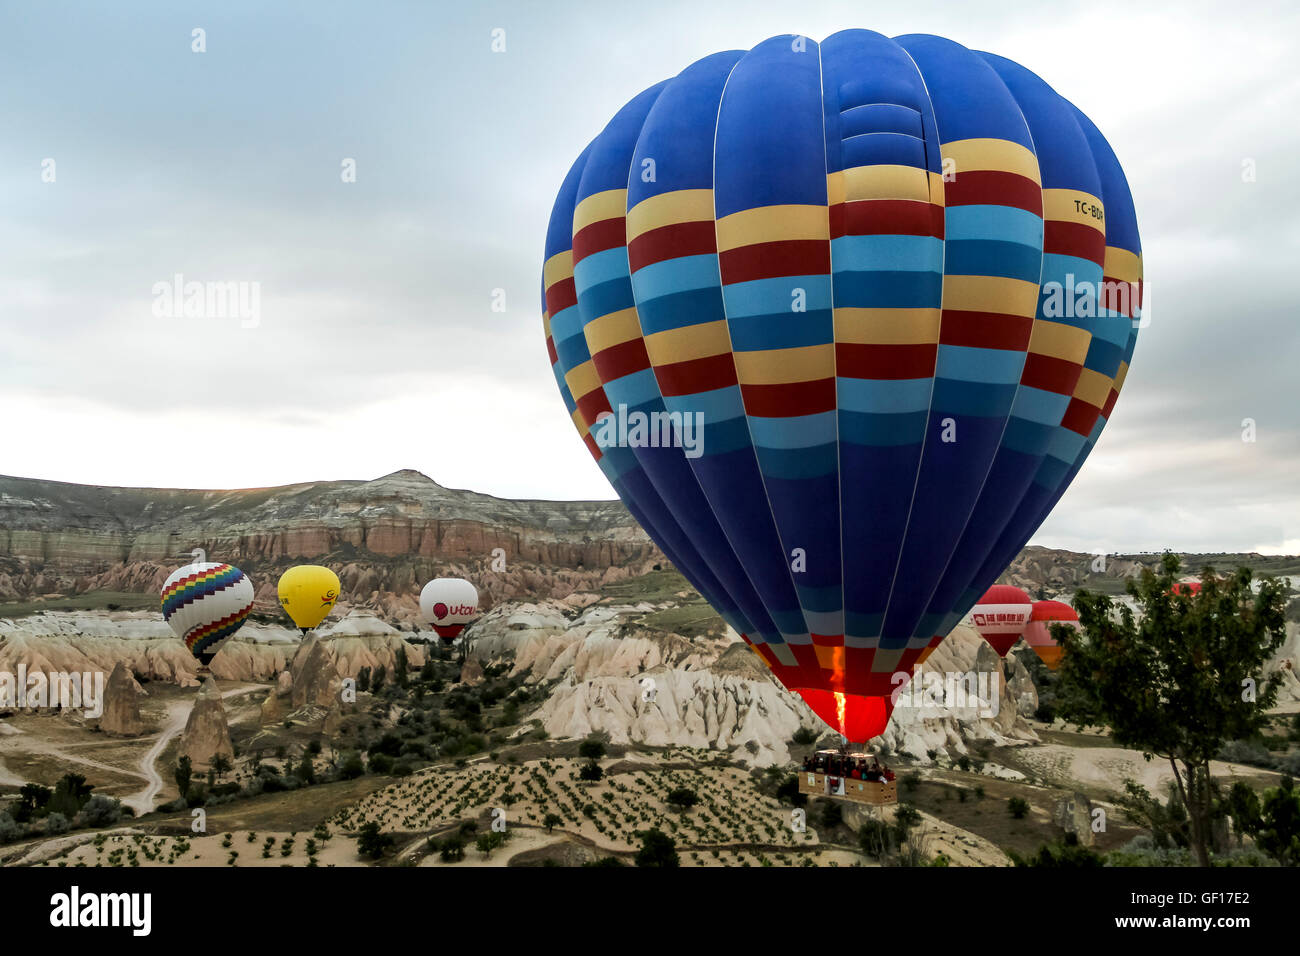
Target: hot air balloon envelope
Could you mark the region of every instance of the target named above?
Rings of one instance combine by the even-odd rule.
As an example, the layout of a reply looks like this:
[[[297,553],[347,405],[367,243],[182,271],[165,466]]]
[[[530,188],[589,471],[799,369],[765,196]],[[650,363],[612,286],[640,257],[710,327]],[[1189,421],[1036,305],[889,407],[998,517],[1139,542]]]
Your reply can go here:
[[[421,591],[420,604],[423,617],[433,628],[445,644],[449,644],[457,638],[465,626],[476,616],[478,608],[478,591],[471,582],[461,578],[440,578],[428,582]]]
[[[318,626],[332,610],[341,590],[340,581],[333,571],[323,566],[303,565],[289,568],[281,577],[278,584],[278,595],[281,605],[297,627],[304,632]]]
[[[1069,605],[1059,601],[1044,600],[1033,603],[1030,619],[1022,634],[1026,642],[1049,669],[1056,670],[1059,665],[1063,651],[1051,634],[1051,625],[1056,624],[1070,624],[1076,629],[1080,628],[1077,612]]]
[[[254,603],[254,589],[249,579],[241,570],[228,564],[204,561],[190,564],[176,570],[166,579],[161,592],[162,612],[169,626],[201,663],[207,665],[216,653],[243,624]]]
[[[988,589],[971,611],[972,622],[982,638],[991,645],[1000,657],[1004,657],[1021,636],[1030,619],[1032,605],[1028,594],[1020,588],[1007,585],[996,585]]]
[[[580,154],[561,185],[549,222],[542,271],[543,320],[549,359],[569,417],[621,500],[669,559],[786,686],[801,693],[828,724],[842,731],[836,697],[877,699],[870,712],[889,714],[891,694],[931,643],[962,620],[1045,518],[1088,456],[1113,408],[1134,344],[1142,260],[1132,199],[1118,161],[1093,123],[1039,77],[1011,61],[933,36],[846,30],[821,41],[788,35],[704,58],[630,99]],[[881,723],[854,719],[853,741]]]

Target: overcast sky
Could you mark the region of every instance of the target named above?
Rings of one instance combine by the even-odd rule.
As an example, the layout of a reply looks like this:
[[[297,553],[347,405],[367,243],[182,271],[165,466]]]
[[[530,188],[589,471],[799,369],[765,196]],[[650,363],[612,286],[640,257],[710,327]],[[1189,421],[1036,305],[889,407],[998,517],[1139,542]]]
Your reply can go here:
[[[1034,542],[1079,550],[1300,551],[1300,333],[1293,290],[1299,244],[1300,13],[1286,5],[983,3],[678,2],[246,3],[4,3],[0,19],[0,473],[97,484],[230,488],[377,475],[415,467],[443,484],[509,497],[608,498],[613,493],[579,441],[560,402],[546,356],[537,299],[544,232],[555,191],[576,154],[626,100],[702,56],[787,32],[822,38],[842,28],[938,33],[1024,63],[1092,117],[1120,156],[1135,196],[1152,310],[1116,413],[1091,459]],[[258,283],[261,320],[156,316],[154,287],[180,273],[186,280]],[[206,53],[192,52],[192,29],[205,30]],[[356,160],[356,182],[341,181],[344,160]],[[1242,441],[1245,418],[1256,421],[1256,441]],[[504,30],[505,52],[492,52],[495,29]],[[491,308],[500,288],[507,310]]]

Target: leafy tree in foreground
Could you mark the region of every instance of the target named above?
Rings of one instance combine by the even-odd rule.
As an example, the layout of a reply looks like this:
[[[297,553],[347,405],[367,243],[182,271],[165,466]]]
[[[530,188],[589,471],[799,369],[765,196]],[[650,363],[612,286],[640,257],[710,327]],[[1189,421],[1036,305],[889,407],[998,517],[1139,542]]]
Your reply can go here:
[[[1177,556],[1165,553],[1158,574],[1148,569],[1126,587],[1142,611],[1140,619],[1129,606],[1102,594],[1080,591],[1074,599],[1082,630],[1053,626],[1053,635],[1065,651],[1059,671],[1057,715],[1082,727],[1108,727],[1116,744],[1142,751],[1147,760],[1157,756],[1170,763],[1180,800],[1187,811],[1189,841],[1199,865],[1208,866],[1215,802],[1209,764],[1226,742],[1253,737],[1264,725],[1278,688],[1278,677],[1264,678],[1264,665],[1284,639],[1285,585],[1273,578],[1263,578],[1256,593],[1247,567],[1221,578],[1206,568],[1197,595],[1172,594],[1181,566]]]
[[[680,864],[675,841],[656,827],[639,833],[642,844],[635,857],[637,867],[678,867]]]

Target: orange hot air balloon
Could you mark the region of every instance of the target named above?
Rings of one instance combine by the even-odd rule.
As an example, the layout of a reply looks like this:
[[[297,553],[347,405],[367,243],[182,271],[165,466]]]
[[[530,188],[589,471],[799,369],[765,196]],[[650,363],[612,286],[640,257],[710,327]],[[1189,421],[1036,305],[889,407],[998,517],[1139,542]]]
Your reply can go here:
[[[1056,624],[1065,624],[1073,626],[1076,630],[1081,629],[1077,613],[1072,607],[1062,602],[1050,600],[1033,602],[1029,623],[1024,628],[1023,636],[1026,642],[1049,669],[1056,670],[1059,665],[1063,651],[1051,634],[1051,625]]]
[[[987,590],[971,612],[972,622],[982,638],[1003,658],[1020,637],[1029,621],[1032,608],[1032,603],[1027,593],[1020,588],[1008,585],[994,585]]]
[[[1177,596],[1194,597],[1201,591],[1202,585],[1199,581],[1177,582],[1170,590],[1170,595]]]

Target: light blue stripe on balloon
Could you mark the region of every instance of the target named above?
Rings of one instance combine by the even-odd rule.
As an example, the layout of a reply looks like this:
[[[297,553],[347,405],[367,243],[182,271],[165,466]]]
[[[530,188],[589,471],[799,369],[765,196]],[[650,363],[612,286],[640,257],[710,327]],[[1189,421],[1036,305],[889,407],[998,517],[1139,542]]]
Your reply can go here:
[[[1072,463],[1085,443],[1086,439],[1073,430],[1066,428],[1060,428],[1053,436],[1047,449],[1047,455],[1064,462]]]
[[[551,317],[552,340],[557,344],[572,337],[573,335],[580,334],[582,329],[582,318],[580,310],[576,304],[562,310]]]
[[[720,286],[720,279],[717,256],[710,253],[665,260],[642,267],[633,274],[633,284],[638,300],[647,300],[661,296],[694,289]]]
[[[837,404],[841,410],[876,413],[892,413],[913,412],[928,409],[930,401],[933,380],[929,377],[917,379],[880,380],[837,378]]]
[[[936,377],[971,382],[1012,385],[1018,384],[1023,370],[1025,355],[1023,351],[948,345],[941,344],[938,348],[938,357],[936,365]]]
[[[646,368],[639,371],[604,383],[604,389],[612,406],[625,405],[631,410],[644,403],[658,400],[660,396],[658,385],[652,368]]]
[[[607,281],[627,277],[629,273],[627,246],[617,246],[588,256],[574,265],[574,275],[575,287],[579,295],[586,290]]]
[[[1070,401],[1070,396],[1040,389],[1021,384],[1013,403],[1011,415],[1050,426],[1056,426],[1060,424]]]
[[[945,238],[949,240],[971,240],[994,239],[1019,243],[1040,248],[1043,243],[1044,223],[1041,217],[1029,211],[1011,207],[990,205],[963,205],[949,207],[945,210],[944,225]]]
[[[836,413],[832,411],[790,418],[769,418],[750,416],[749,423],[754,442],[764,448],[806,448],[835,442],[837,436]]]
[[[745,414],[739,385],[732,385],[726,387],[688,395],[674,396],[665,396],[665,405],[669,410],[693,413],[700,412],[704,414],[706,423],[717,423],[733,418],[741,417]]]
[[[724,286],[724,299],[728,317],[733,318],[787,312],[796,318],[801,314],[793,310],[795,288],[804,290],[803,304],[805,312],[830,309],[832,304],[831,281],[828,275],[796,276],[753,280]]]
[[[942,272],[943,260],[943,241],[935,237],[883,235],[866,236],[845,236],[831,241],[832,266],[835,272],[850,271],[925,271]]]

